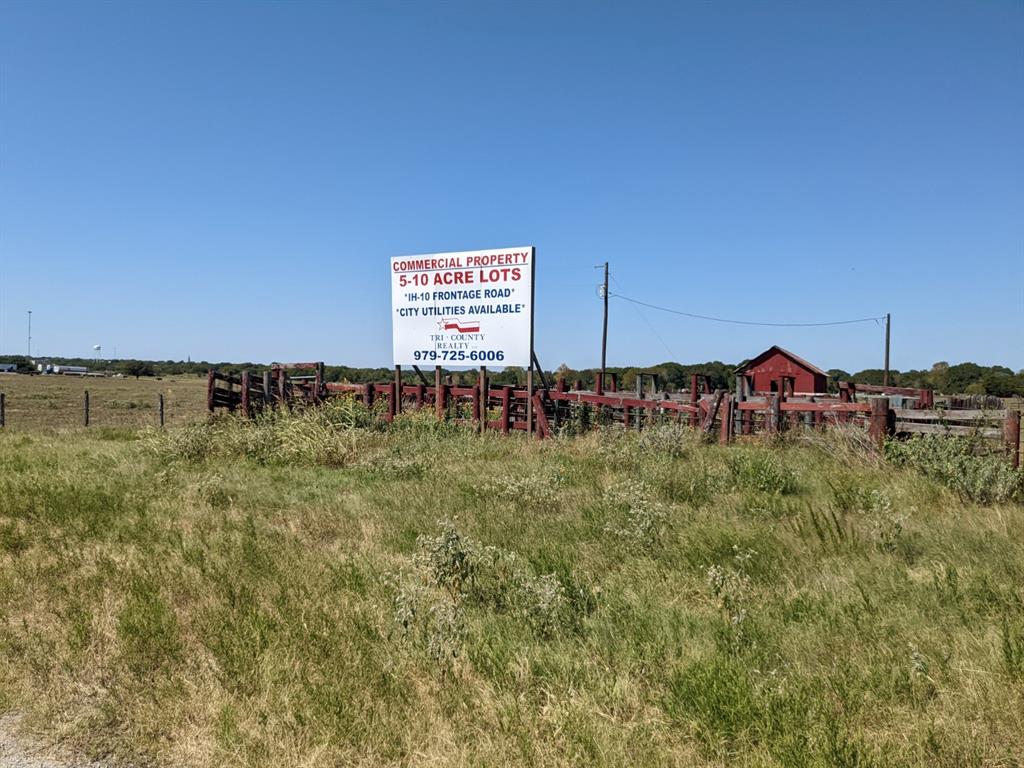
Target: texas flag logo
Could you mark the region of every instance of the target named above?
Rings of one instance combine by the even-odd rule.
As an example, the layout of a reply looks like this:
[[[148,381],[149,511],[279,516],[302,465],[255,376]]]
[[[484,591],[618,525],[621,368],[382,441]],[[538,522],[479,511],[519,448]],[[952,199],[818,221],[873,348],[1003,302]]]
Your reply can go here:
[[[461,322],[453,318],[444,318],[438,322],[439,329],[443,331],[453,331],[461,333],[480,333],[480,328],[479,321],[467,320]]]

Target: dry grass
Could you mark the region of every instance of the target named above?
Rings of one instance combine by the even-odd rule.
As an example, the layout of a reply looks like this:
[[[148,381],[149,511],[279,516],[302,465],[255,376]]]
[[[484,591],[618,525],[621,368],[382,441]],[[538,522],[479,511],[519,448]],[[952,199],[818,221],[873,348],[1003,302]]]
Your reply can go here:
[[[190,423],[206,412],[206,381],[204,377],[124,378],[106,378],[51,375],[47,376],[0,375],[0,392],[5,393],[7,425],[10,429],[27,431],[73,429],[81,426],[83,418],[83,394],[87,389],[90,394],[90,425],[96,427],[140,427],[158,424],[158,394],[165,394],[165,422],[170,425]]]
[[[231,419],[160,433],[0,434],[0,711],[25,711],[39,730],[93,755],[111,754],[159,766],[483,765],[776,766],[1016,766],[1024,759],[1024,509],[1016,503],[978,507],[917,472],[859,459],[846,445],[707,446],[672,428],[640,435],[613,430],[543,443],[436,427],[430,419],[405,418],[389,432],[374,430],[343,412],[245,424]],[[331,418],[344,426],[343,442],[322,428]]]

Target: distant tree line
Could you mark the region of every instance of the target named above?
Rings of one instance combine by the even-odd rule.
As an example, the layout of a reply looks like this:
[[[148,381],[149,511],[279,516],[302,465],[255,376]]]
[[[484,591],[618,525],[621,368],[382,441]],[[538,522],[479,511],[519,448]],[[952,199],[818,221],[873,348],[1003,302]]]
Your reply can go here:
[[[1015,372],[1004,366],[983,366],[969,362],[952,365],[943,361],[926,370],[890,371],[890,384],[903,387],[930,388],[945,394],[983,394],[1004,397],[1024,396],[1024,370]],[[268,368],[264,363],[119,359],[98,362],[94,359],[51,357],[45,360],[55,365],[75,365],[137,377],[180,375],[205,376],[210,367],[228,373]],[[676,391],[689,388],[691,374],[707,374],[713,388],[733,389],[735,384],[734,364],[712,361],[699,364],[662,363],[651,366],[608,367],[607,372],[617,374],[619,390],[635,390],[637,374],[658,374],[660,386]],[[388,367],[366,368],[326,365],[325,380],[332,382],[362,383],[387,381],[393,378],[393,369]],[[854,373],[838,369],[828,370],[830,388],[834,390],[840,381],[870,384],[882,384],[883,369],[867,369]],[[544,372],[550,385],[560,376],[571,386],[579,379],[586,389],[594,389],[597,376],[596,369],[575,370],[563,364],[554,371]],[[514,366],[490,373],[494,385],[526,385],[526,369]],[[476,370],[446,371],[456,385],[470,385],[476,378]],[[21,373],[35,370],[26,356],[0,356],[0,363],[16,363]],[[412,369],[403,369],[403,380],[414,382],[420,380]],[[428,367],[422,370],[429,383],[433,382],[433,369]]]
[[[1024,369],[1015,372],[1004,366],[982,366],[969,362],[952,365],[942,360],[926,370],[890,371],[890,384],[896,386],[933,389],[944,394],[960,394],[993,395],[1001,397],[1015,397],[1024,396]],[[829,370],[830,381],[848,380],[856,383],[882,384],[883,369],[868,369],[852,374],[839,369]]]

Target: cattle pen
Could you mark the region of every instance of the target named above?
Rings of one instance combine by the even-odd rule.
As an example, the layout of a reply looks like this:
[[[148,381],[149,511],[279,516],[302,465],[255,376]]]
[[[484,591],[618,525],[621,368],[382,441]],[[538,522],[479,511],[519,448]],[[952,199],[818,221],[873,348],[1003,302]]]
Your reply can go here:
[[[472,424],[478,431],[525,432],[543,440],[571,426],[584,428],[599,424],[618,424],[625,428],[641,429],[657,423],[685,424],[727,444],[740,437],[819,429],[842,423],[863,428],[878,445],[889,437],[917,434],[974,435],[1002,446],[1014,467],[1020,466],[1020,412],[1012,409],[972,410],[936,409],[933,391],[840,382],[836,393],[797,394],[783,381],[776,392],[753,392],[745,378],[738,376],[736,392],[711,388],[710,377],[694,373],[688,390],[676,392],[659,391],[656,377],[638,375],[635,391],[621,391],[614,376],[588,391],[578,379],[571,386],[561,377],[550,383],[538,368],[539,386],[532,393],[522,386],[492,384],[486,368],[479,368],[475,383],[458,385],[439,366],[434,369],[433,383],[416,367],[417,383],[406,382],[397,366],[393,381],[362,383],[325,382],[323,362],[275,364],[263,371],[230,373],[209,370],[207,384],[207,407],[210,414],[223,409],[250,419],[266,409],[314,406],[336,397],[349,396],[377,412],[386,423],[407,411],[432,411],[438,419]]]

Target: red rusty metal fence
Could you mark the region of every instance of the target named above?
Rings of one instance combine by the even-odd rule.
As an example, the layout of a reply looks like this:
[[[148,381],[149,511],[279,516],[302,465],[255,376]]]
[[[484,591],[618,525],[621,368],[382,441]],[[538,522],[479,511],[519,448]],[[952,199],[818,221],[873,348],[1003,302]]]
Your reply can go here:
[[[659,422],[683,423],[709,434],[716,434],[723,445],[740,436],[780,433],[800,429],[823,429],[831,425],[848,424],[865,428],[872,439],[880,443],[886,436],[924,432],[977,435],[1001,440],[1017,467],[1020,460],[1020,413],[1012,410],[998,411],[934,411],[930,407],[934,401],[932,391],[840,383],[838,395],[794,395],[791,388],[782,385],[776,393],[750,393],[740,377],[737,393],[711,389],[708,376],[692,375],[689,391],[677,393],[658,392],[656,378],[645,391],[646,378],[638,377],[635,393],[620,391],[614,376],[601,391],[586,390],[578,379],[570,389],[564,379],[535,390],[530,403],[526,387],[491,384],[486,368],[481,368],[473,385],[456,385],[436,367],[433,385],[417,370],[421,383],[401,382],[400,373],[389,383],[345,384],[324,381],[324,363],[276,364],[261,373],[224,374],[211,369],[208,376],[208,411],[224,409],[250,417],[266,408],[314,406],[336,396],[349,396],[378,411],[388,423],[403,411],[432,409],[437,418],[473,424],[479,431],[527,431],[542,439],[573,423],[620,423],[625,427],[640,429]],[[909,408],[892,408],[892,404],[908,404]],[[858,401],[857,392],[867,396]]]

